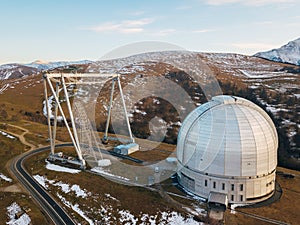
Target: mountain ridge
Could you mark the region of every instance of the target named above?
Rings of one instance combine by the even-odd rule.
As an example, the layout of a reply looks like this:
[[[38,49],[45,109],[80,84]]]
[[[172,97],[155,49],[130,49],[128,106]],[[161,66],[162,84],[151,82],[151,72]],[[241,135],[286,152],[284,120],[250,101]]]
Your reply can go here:
[[[269,51],[261,52],[256,53],[254,56],[277,62],[286,63],[297,65],[299,66],[300,64],[300,38],[291,41],[279,48],[270,50]]]
[[[0,80],[4,80],[14,78],[19,78],[24,76],[33,75],[43,71],[52,70],[57,68],[69,66],[74,65],[86,65],[94,62],[89,60],[71,61],[66,61],[48,62],[44,62],[40,60],[35,60],[34,62],[25,64],[16,63],[12,63],[0,65]]]
[[[48,62],[44,62],[40,60],[35,60],[37,61],[31,62],[33,63],[23,64],[29,67],[32,67],[41,70],[49,70],[54,69],[59,67],[70,66],[68,65],[86,64],[93,63],[93,61],[89,60],[70,61],[62,61]]]

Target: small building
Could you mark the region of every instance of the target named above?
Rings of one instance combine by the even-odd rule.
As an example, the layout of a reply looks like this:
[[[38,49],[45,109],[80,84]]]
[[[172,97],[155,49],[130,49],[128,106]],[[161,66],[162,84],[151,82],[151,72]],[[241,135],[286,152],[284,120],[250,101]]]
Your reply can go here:
[[[23,209],[25,212],[26,213],[31,212],[31,208],[27,206],[24,206]]]
[[[208,199],[208,204],[209,208],[219,208],[221,210],[225,211],[228,205],[228,196],[226,194],[215,192],[210,192]]]
[[[139,150],[139,145],[136,143],[131,143],[129,144],[123,145],[119,145],[115,147],[114,147],[113,151],[116,153],[123,155],[128,155],[133,153]]]

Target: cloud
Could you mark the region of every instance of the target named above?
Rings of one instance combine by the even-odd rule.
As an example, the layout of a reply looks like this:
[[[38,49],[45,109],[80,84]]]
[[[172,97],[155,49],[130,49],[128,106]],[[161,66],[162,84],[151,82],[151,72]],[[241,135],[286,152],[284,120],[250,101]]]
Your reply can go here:
[[[206,0],[205,2],[210,5],[222,5],[232,3],[236,3],[240,1],[241,0]]]
[[[188,10],[192,8],[192,6],[190,5],[182,5],[175,8],[177,10]]]
[[[201,30],[197,30],[191,31],[194,33],[206,33],[216,31],[213,29],[199,29]]]
[[[296,27],[300,27],[300,24],[297,22],[293,22],[291,23],[287,23],[286,25],[287,27],[291,27],[295,28]]]
[[[118,23],[114,22],[109,22],[103,23],[97,26],[92,27],[84,28],[84,30],[89,30],[97,32],[112,32],[128,34],[133,33],[140,33],[144,31],[144,26],[150,24],[154,21],[154,19],[146,18],[142,18],[144,19],[134,20],[125,20]]]
[[[140,16],[145,14],[145,11],[139,10],[141,11],[134,11],[130,13],[129,14],[129,15],[134,16]]]
[[[297,0],[246,0],[248,1],[244,0],[205,0],[206,4],[218,6],[220,5],[231,4],[236,3],[251,6],[259,6],[271,4],[286,3],[292,3],[296,1]]]
[[[162,29],[164,30],[155,31],[151,33],[153,36],[160,36],[160,37],[169,35],[174,33],[177,31],[174,29]]]
[[[256,25],[271,25],[275,23],[272,21],[262,21],[254,23]]]
[[[232,46],[240,49],[244,49],[245,51],[245,49],[250,50],[261,51],[273,49],[278,47],[278,45],[275,45],[263,43],[233,43]]]

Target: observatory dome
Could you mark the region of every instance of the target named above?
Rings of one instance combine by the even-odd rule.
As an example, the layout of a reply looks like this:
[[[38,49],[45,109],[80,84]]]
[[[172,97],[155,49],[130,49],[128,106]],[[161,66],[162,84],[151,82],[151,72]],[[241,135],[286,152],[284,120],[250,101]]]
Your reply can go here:
[[[183,187],[196,194],[209,200],[213,193],[223,194],[230,203],[243,203],[260,201],[269,197],[273,193],[275,185],[275,171],[277,164],[277,153],[278,141],[276,129],[270,117],[259,107],[253,103],[245,99],[238,97],[221,95],[213,97],[211,101],[204,104],[197,108],[189,114],[183,123],[178,136],[177,149],[177,156],[179,163],[178,175],[179,181]]]

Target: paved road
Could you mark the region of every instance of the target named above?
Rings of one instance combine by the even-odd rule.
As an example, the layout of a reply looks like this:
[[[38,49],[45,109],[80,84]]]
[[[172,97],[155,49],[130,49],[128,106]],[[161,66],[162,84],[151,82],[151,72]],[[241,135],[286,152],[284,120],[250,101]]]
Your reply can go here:
[[[41,207],[51,220],[54,224],[61,225],[71,225],[75,223],[53,198],[48,194],[48,192],[33,179],[26,170],[23,165],[23,161],[27,158],[35,154],[39,153],[43,151],[50,150],[50,146],[47,146],[29,151],[22,154],[13,159],[11,163],[9,168],[19,181]],[[139,163],[144,162],[128,156],[126,158],[122,155],[118,154],[113,154],[115,156],[128,159]],[[65,143],[56,145],[56,148],[61,147],[72,146],[72,143]],[[101,149],[101,151],[107,153],[111,153],[111,152]]]
[[[10,169],[23,186],[24,186],[36,201],[40,205],[44,211],[52,221],[54,224],[61,225],[70,225],[75,224],[74,222],[68,215],[47,192],[43,187],[42,187],[31,177],[23,166],[23,161],[30,156],[37,153],[48,150],[50,149],[49,145],[48,147],[39,148],[32,151],[27,152],[15,158],[10,165]]]

